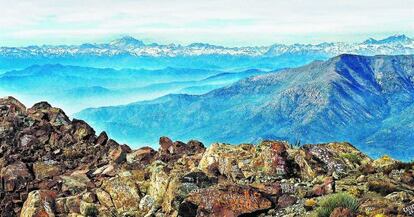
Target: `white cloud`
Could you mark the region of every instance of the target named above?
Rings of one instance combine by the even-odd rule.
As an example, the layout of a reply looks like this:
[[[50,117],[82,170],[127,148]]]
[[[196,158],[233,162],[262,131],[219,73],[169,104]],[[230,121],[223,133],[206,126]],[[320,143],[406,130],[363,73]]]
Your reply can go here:
[[[248,43],[253,44],[270,44],[276,42],[317,42],[325,40],[361,40],[367,37],[398,33],[414,34],[414,0],[397,0],[389,1],[367,0],[341,0],[337,1],[327,0],[260,0],[212,0],[208,1],[196,0],[62,0],[17,0],[12,2],[8,0],[0,0],[0,45],[14,45],[38,43],[79,43],[85,41],[104,40],[125,34],[129,34],[152,41],[189,43],[196,41],[204,41],[232,45]]]

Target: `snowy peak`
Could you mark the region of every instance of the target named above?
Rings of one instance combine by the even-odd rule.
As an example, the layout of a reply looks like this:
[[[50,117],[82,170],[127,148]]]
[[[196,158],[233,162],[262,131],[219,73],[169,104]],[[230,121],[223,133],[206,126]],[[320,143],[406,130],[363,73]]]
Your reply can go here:
[[[189,45],[188,46],[188,47],[195,48],[203,49],[218,48],[225,48],[223,47],[217,46],[206,43],[193,43]]]
[[[20,58],[35,57],[47,57],[84,56],[93,56],[110,57],[122,54],[139,57],[141,56],[150,57],[178,57],[189,56],[220,55],[246,57],[259,57],[298,56],[302,56],[316,57],[314,59],[324,59],[346,53],[364,55],[385,55],[414,54],[414,40],[404,35],[395,35],[379,40],[371,38],[363,42],[359,43],[328,42],[317,44],[294,44],[290,45],[284,44],[276,44],[269,46],[231,47],[220,46],[204,43],[194,43],[186,46],[177,44],[164,45],[156,44],[146,44],[142,41],[134,38],[130,36],[126,36],[105,44],[94,44],[88,43],[77,46],[73,45],[30,47],[0,47],[0,57],[16,57]]]
[[[364,43],[367,44],[379,44],[396,43],[412,43],[413,41],[414,40],[410,38],[403,34],[401,35],[395,35],[388,37],[384,39],[378,40],[371,38],[365,41]]]
[[[145,43],[144,45],[143,41],[136,39],[133,37],[129,36],[125,36],[123,37],[115,40],[111,42],[110,43],[109,45],[117,47],[125,48],[128,47],[138,47],[145,46]]]

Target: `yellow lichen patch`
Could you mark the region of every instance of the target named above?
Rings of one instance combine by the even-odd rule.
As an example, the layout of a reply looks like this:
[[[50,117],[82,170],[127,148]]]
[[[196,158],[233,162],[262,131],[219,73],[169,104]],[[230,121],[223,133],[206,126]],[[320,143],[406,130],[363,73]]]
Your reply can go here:
[[[376,168],[386,168],[391,166],[395,164],[396,162],[397,164],[397,161],[386,155],[384,155],[384,156],[378,159],[373,162],[373,166]]]
[[[356,197],[357,197],[361,196],[362,192],[361,190],[355,187],[353,187],[349,189],[348,192],[350,194]]]
[[[310,207],[308,208],[313,207],[317,204],[317,203],[315,199],[307,199],[306,201],[305,199],[304,206],[306,207]]]
[[[389,217],[384,214],[377,214],[373,217]]]

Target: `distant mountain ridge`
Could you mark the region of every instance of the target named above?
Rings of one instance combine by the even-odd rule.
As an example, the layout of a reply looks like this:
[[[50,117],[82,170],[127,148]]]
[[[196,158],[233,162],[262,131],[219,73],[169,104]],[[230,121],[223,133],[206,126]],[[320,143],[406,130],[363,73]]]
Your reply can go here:
[[[34,65],[22,70],[15,70],[6,72],[0,75],[0,93],[3,91],[10,94],[19,96],[26,103],[30,104],[36,101],[45,100],[58,104],[70,114],[89,107],[96,107],[112,105],[118,105],[133,102],[139,100],[145,100],[154,99],[161,96],[172,93],[177,93],[200,94],[206,93],[214,89],[229,85],[243,78],[255,75],[268,73],[260,70],[252,70],[229,73],[224,71],[197,69],[175,68],[170,67],[158,70],[132,69],[127,69],[117,70],[109,68],[99,68],[72,66],[57,64],[48,64],[46,65]]]
[[[270,46],[236,47],[230,47],[218,46],[205,43],[193,43],[187,46],[176,44],[163,45],[157,44],[146,44],[142,41],[129,36],[122,37],[107,44],[94,44],[70,45],[52,46],[46,45],[40,46],[18,47],[0,47],[0,54],[4,56],[12,55],[19,56],[50,56],[83,55],[87,54],[92,55],[114,55],[129,54],[135,56],[178,56],[219,55],[263,56],[272,56],[292,53],[315,52],[324,53],[330,55],[338,55],[344,53],[351,53],[368,55],[371,54],[409,54],[414,52],[414,40],[404,35],[396,35],[380,40],[376,40],[371,38],[361,43],[345,43],[339,42],[335,43],[305,44],[295,44],[291,45],[279,44],[275,44]]]
[[[175,67],[221,69],[225,70],[234,69],[239,71],[253,68],[270,70],[278,68],[295,67],[308,63],[314,60],[325,60],[331,57],[345,53],[364,55],[391,55],[414,54],[414,40],[404,35],[395,35],[381,40],[369,39],[360,43],[345,43],[339,42],[335,43],[305,44],[295,44],[291,45],[275,44],[270,46],[244,47],[229,47],[219,46],[203,43],[194,43],[187,46],[176,44],[162,45],[154,43],[150,45],[132,37],[128,36],[103,44],[92,44],[51,46],[47,45],[22,47],[0,47],[0,69],[9,69],[24,68],[34,64],[50,64],[57,63],[95,67],[124,68],[128,67],[143,68],[163,68],[169,66]]]
[[[263,139],[285,139],[294,142],[299,139],[302,143],[317,143],[327,141],[348,141],[375,157],[384,154],[389,154],[397,158],[410,160],[414,153],[412,124],[414,120],[414,55],[390,56],[375,56],[341,55],[325,61],[317,61],[303,67],[282,70],[277,73],[256,76],[242,80],[228,87],[218,89],[200,96],[184,95],[170,95],[151,101],[139,102],[121,106],[87,109],[76,116],[84,119],[100,129],[107,130],[113,136],[119,140],[127,139],[130,144],[152,143],[158,134],[171,136],[184,140],[196,137],[208,142],[223,141],[238,143],[245,141],[257,141]]]

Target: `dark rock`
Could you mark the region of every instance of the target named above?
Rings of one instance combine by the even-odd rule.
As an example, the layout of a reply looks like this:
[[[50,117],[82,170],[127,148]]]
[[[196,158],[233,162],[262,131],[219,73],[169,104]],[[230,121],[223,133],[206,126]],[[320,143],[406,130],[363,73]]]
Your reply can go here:
[[[153,158],[156,153],[156,151],[149,147],[143,147],[131,152],[126,155],[126,159],[129,164],[140,164],[147,165],[151,162]]]
[[[2,181],[3,185],[2,184],[2,189],[8,192],[16,192],[25,189],[29,181],[31,181],[33,177],[29,171],[24,163],[20,162],[15,163],[7,166],[1,169],[1,172],[0,177]]]
[[[47,110],[53,107],[47,102],[43,101],[38,103],[37,103],[32,106],[31,109],[32,110]]]
[[[2,105],[6,110],[8,114],[25,114],[26,112],[26,108],[23,104],[13,97],[9,96],[10,97],[0,98],[0,105]]]
[[[187,143],[188,149],[189,150],[190,150],[194,153],[201,153],[205,151],[205,147],[204,144],[199,141],[195,140],[191,140]]]
[[[104,145],[106,144],[108,140],[108,136],[107,136],[106,132],[102,131],[104,132],[101,132],[99,136],[97,138],[95,142],[95,144],[100,145]]]
[[[297,199],[296,197],[289,195],[285,195],[287,194],[280,196],[278,199],[278,204],[277,202],[278,207],[283,208],[289,207],[290,206],[296,203]]]
[[[94,142],[95,138],[95,132],[92,127],[90,127],[87,123],[82,120],[73,119],[72,124],[74,128],[73,136],[76,140],[77,141],[89,141]]]
[[[126,159],[126,153],[125,149],[122,148],[122,146],[118,146],[112,149],[111,149],[108,155],[111,161],[115,163],[119,164],[125,161]]]
[[[173,146],[173,143],[171,139],[167,137],[162,137],[159,139],[160,151],[160,152],[164,152],[165,153],[169,152],[170,147]]]
[[[200,188],[204,188],[217,184],[218,182],[217,178],[208,176],[203,172],[192,172],[185,175],[181,178],[181,182],[184,183],[192,183],[196,185]]]

